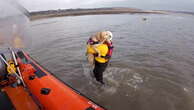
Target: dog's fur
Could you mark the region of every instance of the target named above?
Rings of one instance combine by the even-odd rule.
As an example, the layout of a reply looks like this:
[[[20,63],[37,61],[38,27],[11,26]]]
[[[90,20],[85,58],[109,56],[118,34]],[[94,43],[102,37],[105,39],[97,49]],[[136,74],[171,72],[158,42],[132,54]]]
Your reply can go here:
[[[87,54],[87,59],[90,65],[94,65],[94,55],[92,54]]]
[[[97,42],[98,40],[99,44],[91,45],[89,46],[93,46],[92,47],[96,52],[97,54],[98,52],[98,57],[102,56],[101,55],[99,51],[99,50],[96,49],[97,46],[104,43],[106,41],[110,42],[109,41],[108,38],[108,34],[110,34],[106,31],[101,31],[103,32],[98,32],[94,35],[91,37],[91,39]],[[87,54],[87,59],[89,63],[89,64],[94,65],[94,55],[92,54]]]

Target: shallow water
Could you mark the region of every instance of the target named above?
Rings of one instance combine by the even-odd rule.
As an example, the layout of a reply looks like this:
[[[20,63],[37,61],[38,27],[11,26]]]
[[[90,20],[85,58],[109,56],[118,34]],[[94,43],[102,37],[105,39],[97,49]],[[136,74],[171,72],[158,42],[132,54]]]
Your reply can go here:
[[[110,110],[194,110],[194,96],[193,91],[194,79],[194,35],[193,31],[194,27],[194,20],[193,16],[179,15],[131,15],[126,14],[122,15],[100,15],[90,16],[68,17],[63,17],[48,19],[44,19],[31,22],[31,27],[28,34],[32,37],[32,44],[31,49],[28,50],[32,57],[35,59],[58,77],[101,105]],[[109,30],[113,32],[114,36],[113,40],[115,48],[114,49],[114,53],[109,66],[104,74],[104,77],[106,85],[104,86],[97,84],[91,76],[91,70],[86,61],[85,52],[86,40],[94,33],[102,30]],[[141,20],[144,16],[148,19],[145,21]]]

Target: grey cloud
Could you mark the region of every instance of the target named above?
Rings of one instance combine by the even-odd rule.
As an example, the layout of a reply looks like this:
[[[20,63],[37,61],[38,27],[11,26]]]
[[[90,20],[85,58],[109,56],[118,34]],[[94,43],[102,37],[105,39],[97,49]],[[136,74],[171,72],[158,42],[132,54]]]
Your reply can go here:
[[[55,9],[59,9],[78,8],[86,8],[91,7],[89,8],[104,7],[133,7],[143,9],[156,9],[175,10],[181,10],[194,11],[194,0],[19,0],[21,4],[23,4],[28,10],[33,11],[44,10]]]

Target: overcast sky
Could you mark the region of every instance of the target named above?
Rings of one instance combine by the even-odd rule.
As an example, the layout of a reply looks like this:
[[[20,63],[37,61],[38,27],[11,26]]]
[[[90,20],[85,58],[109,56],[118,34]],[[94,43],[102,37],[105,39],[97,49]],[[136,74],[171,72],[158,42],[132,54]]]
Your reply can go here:
[[[30,11],[36,11],[54,9],[59,9],[78,8],[91,8],[108,7],[131,7],[143,9],[155,9],[172,10],[189,11],[193,11],[194,13],[194,0],[18,0],[22,5]]]

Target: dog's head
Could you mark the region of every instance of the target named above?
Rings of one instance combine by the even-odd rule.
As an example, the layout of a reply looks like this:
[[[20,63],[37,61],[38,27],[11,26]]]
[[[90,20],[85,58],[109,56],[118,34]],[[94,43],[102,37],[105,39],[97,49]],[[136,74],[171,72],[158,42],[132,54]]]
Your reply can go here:
[[[113,34],[109,31],[103,31],[96,34],[96,36],[98,41],[103,42],[107,40],[111,41],[113,36]]]

